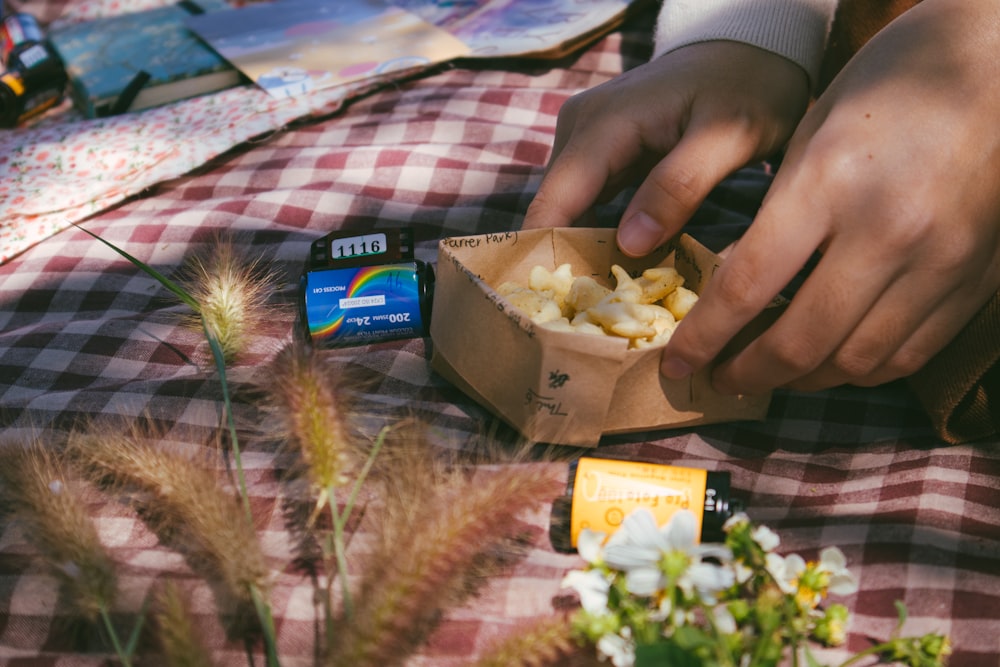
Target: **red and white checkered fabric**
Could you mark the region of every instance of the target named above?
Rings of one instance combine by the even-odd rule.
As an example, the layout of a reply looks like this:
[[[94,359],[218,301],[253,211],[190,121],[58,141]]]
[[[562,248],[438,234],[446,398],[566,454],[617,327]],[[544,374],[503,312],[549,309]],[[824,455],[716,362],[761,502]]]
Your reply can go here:
[[[649,36],[639,19],[577,57],[556,63],[487,63],[406,82],[370,95],[327,118],[305,122],[228,153],[186,177],[168,181],[86,222],[84,226],[160,270],[168,273],[221,232],[230,232],[289,276],[288,303],[312,241],[331,231],[414,227],[421,260],[434,261],[439,237],[517,229],[547,161],[559,107],[568,96],[601,82],[648,56]],[[860,580],[860,591],[844,601],[853,612],[848,648],[857,651],[894,630],[897,598],[910,608],[905,633],[949,632],[959,667],[997,667],[1000,655],[1000,441],[948,448],[939,441],[902,383],[872,389],[845,388],[813,394],[777,392],[768,420],[606,438],[597,454],[729,470],[750,515],[782,535],[782,549],[814,557],[823,546],[839,545]],[[158,284],[82,231],[70,227],[0,266],[0,421],[7,444],[43,431],[64,432],[86,417],[147,415],[163,426],[165,442],[193,450],[214,448],[220,394],[199,337],[177,325],[183,311]],[[412,665],[431,667],[464,665],[504,632],[527,620],[547,618],[561,599],[560,578],[580,561],[550,550],[545,512],[522,518],[533,540],[527,553],[466,607],[448,614]],[[54,582],[28,547],[18,525],[0,525],[0,657],[13,664],[98,664],[108,657],[77,630]],[[429,370],[429,340],[417,339],[337,350],[331,356],[374,379],[357,399],[374,415],[410,411],[426,417],[442,447],[460,448],[483,432],[488,414]],[[287,665],[311,662],[317,610],[309,577],[292,566],[282,508],[281,461],[270,446],[249,440],[244,456],[251,499],[275,579],[273,598],[280,650]],[[221,664],[247,664],[242,644],[228,639],[213,616],[211,594],[198,586],[186,562],[161,544],[138,517],[122,506],[96,497],[89,508],[114,558],[122,565],[120,613],[135,612],[154,582],[169,577],[194,586],[196,610]],[[746,226],[770,180],[764,169],[747,169],[716,190],[689,229],[710,247],[720,247]],[[249,382],[295,327],[293,309],[263,329],[231,374],[237,387]],[[609,226],[623,207],[619,201],[604,206],[597,217]],[[546,463],[557,486],[566,477],[563,464]]]

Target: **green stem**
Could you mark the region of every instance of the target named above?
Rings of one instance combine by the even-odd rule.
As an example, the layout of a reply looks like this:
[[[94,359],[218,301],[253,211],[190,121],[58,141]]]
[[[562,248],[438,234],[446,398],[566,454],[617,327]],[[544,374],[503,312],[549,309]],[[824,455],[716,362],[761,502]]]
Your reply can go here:
[[[337,565],[338,579],[340,580],[343,602],[344,614],[349,620],[353,615],[353,603],[347,575],[347,568],[346,549],[344,541],[344,531],[349,512],[347,507],[342,515],[336,511],[336,504],[331,493],[330,507],[334,526],[333,541],[333,550]]]
[[[362,469],[355,480],[342,513],[336,510],[333,485],[328,486],[327,490],[334,529],[333,540],[333,546],[343,597],[343,605],[345,616],[349,619],[353,614],[353,602],[350,594],[347,569],[346,549],[344,541],[345,528],[355,506],[363,484],[371,470],[378,454],[384,443],[390,427],[386,426],[379,431],[374,444]]]
[[[345,526],[352,511],[360,492],[362,485],[374,464],[375,459],[383,445],[390,428],[387,426],[381,429],[377,435],[376,440],[362,469],[355,481],[350,494],[342,516],[343,523]]]
[[[228,386],[224,354],[217,340],[209,330],[207,325],[202,318],[203,329],[210,346],[219,376],[230,437],[237,474],[241,500],[250,525],[253,526],[253,517],[250,504],[242,461],[231,398]]]
[[[126,654],[130,656],[135,653],[148,610],[151,599],[147,596],[144,600],[127,645],[125,648]]]
[[[800,644],[802,640],[802,636],[798,631],[795,621],[799,614],[800,609],[798,605],[797,601],[786,595],[784,604],[786,621],[786,627],[791,629],[789,636],[791,651],[792,663],[792,667],[799,667],[799,660]]]
[[[329,554],[336,551],[332,535],[328,535],[324,545],[324,565],[326,573],[325,591],[326,593],[323,600],[323,607],[325,623],[326,646],[329,647],[333,645],[335,634],[335,626],[333,614],[332,599],[332,591],[335,577],[332,574],[329,565]],[[345,601],[349,600],[349,591],[346,587],[342,589],[345,596]]]
[[[859,652],[853,655],[841,664],[839,667],[848,667],[869,656],[873,655],[877,655],[886,651],[892,647],[894,641],[890,640],[870,647]]]
[[[277,651],[276,631],[270,606],[256,585],[250,584],[249,589],[264,635],[265,646],[267,654],[267,663],[269,667],[278,667],[280,663]]]
[[[713,609],[699,598],[699,604],[710,629],[715,640],[713,643],[714,651],[720,667],[734,667],[733,657],[731,653],[728,649],[716,622]]]
[[[794,622],[799,615],[800,608],[793,594],[785,593],[782,588],[780,583],[770,570],[765,567],[760,567],[761,572],[768,582],[782,592],[783,624],[788,630],[782,634],[782,642],[787,635],[791,649],[792,667],[798,667],[800,647],[805,635],[798,631]],[[755,651],[755,661],[759,656],[760,650],[767,645],[763,642],[759,642]],[[775,632],[777,627],[768,628],[767,633],[761,632],[762,636]]]
[[[116,654],[124,667],[131,667],[132,663],[130,653],[126,652],[122,646],[112,622],[107,608],[102,604],[99,609],[102,620]]]

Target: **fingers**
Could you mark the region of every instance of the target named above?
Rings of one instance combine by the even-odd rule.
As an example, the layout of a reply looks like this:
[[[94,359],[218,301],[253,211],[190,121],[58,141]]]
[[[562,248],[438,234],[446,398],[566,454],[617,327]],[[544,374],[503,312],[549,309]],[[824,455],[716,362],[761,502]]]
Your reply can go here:
[[[799,66],[775,54],[743,44],[718,40],[690,45],[664,55],[595,88],[570,98],[560,110],[552,156],[546,173],[526,213],[524,229],[572,225],[599,198],[608,196],[641,166],[656,165],[641,186],[623,218],[619,240],[626,254],[641,256],[678,231],[717,183],[753,158],[771,154],[786,141],[806,108],[809,81]]]
[[[722,393],[758,394],[783,386],[808,392],[845,384],[872,386],[912,375],[951,340],[994,293],[999,268],[994,265],[971,279],[930,268],[932,261],[922,253],[914,253],[908,262],[899,265],[887,261],[881,251],[882,245],[834,238],[819,263],[780,318],[765,333],[713,370],[713,386]],[[771,266],[760,267],[755,252],[748,253],[745,238],[712,280],[696,307],[680,324],[664,353],[662,371],[670,377],[681,377],[705,365],[719,352],[721,343],[766,305],[762,298],[774,287],[761,288],[763,281],[746,281],[743,289],[730,272],[752,276],[776,270],[778,260],[798,258],[787,246],[771,245]]]
[[[747,164],[755,154],[758,145],[755,139],[733,128],[732,123],[720,120],[694,122],[670,153],[657,164],[636,191],[620,222],[617,239],[619,247],[627,256],[640,257],[649,253],[679,231],[701,205],[712,189],[731,173]]]
[[[804,391],[814,391],[844,384],[873,386],[908,376],[920,369],[952,339],[993,294],[987,283],[956,286],[933,271],[910,270],[902,274],[880,294],[856,327],[836,346],[825,360],[813,370],[787,382],[785,386]],[[734,378],[746,377],[748,369],[739,367],[741,361],[734,359],[733,365],[725,364],[716,371],[724,386],[730,374]]]
[[[835,239],[783,314],[768,330],[739,353],[716,368],[713,374],[713,385],[723,393],[761,393],[779,386],[790,386],[842,384],[858,373],[867,374],[880,366],[888,352],[885,348],[887,340],[897,343],[909,337],[919,323],[904,316],[913,310],[884,310],[878,306],[893,289],[898,269],[880,260],[872,244],[856,244]],[[785,254],[783,249],[774,255]]]
[[[552,155],[545,175],[534,198],[528,207],[522,229],[570,226],[585,215],[591,207],[617,176],[640,158],[642,143],[635,125],[615,116],[587,113],[593,103],[579,97],[568,100],[560,112]],[[591,98],[601,93],[589,93]]]
[[[708,365],[740,330],[763,310],[792,279],[824,241],[826,226],[821,215],[811,217],[798,210],[794,216],[780,202],[773,202],[764,208],[725,261],[710,279],[693,309],[680,323],[664,350],[661,362],[661,372],[669,378],[680,379]],[[803,322],[790,308],[778,321],[792,316]],[[776,324],[764,336],[772,333]],[[769,371],[762,375],[768,379]]]
[[[664,146],[668,153],[649,173],[637,190],[623,216],[618,235],[619,246],[627,255],[640,256],[647,254],[679,231],[708,195],[726,176],[748,163],[758,149],[756,138],[733,130],[731,123],[721,120],[706,120],[687,128],[682,138],[673,146]],[[568,226],[581,217],[609,186],[641,159],[644,129],[619,122],[612,125],[592,125],[563,140],[557,140],[553,159],[546,175],[527,211],[524,228]]]
[[[595,154],[592,159],[583,159],[574,156],[575,149],[571,147],[560,157],[553,161],[534,198],[528,206],[522,228],[529,229],[570,226],[586,213],[604,188],[608,178],[609,168],[606,162],[601,162],[601,155]]]

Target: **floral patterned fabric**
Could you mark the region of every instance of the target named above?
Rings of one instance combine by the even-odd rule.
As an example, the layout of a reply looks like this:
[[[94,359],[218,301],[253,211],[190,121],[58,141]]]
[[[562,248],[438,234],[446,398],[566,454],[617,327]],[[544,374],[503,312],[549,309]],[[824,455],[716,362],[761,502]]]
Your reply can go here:
[[[229,149],[310,114],[328,113],[339,108],[348,94],[360,88],[321,91],[305,96],[276,100],[254,86],[244,86],[136,113],[86,121],[70,108],[30,128],[2,131],[0,140],[0,262],[4,262],[30,246],[70,225],[159,183],[181,175],[205,163]]]
[[[229,149],[310,114],[326,114],[338,110],[347,99],[362,92],[372,84],[360,83],[277,101],[255,86],[247,85],[135,113],[87,121],[66,101],[32,126],[0,131],[0,264],[25,249],[70,225],[159,183],[191,171]],[[11,2],[12,10],[32,13],[48,24],[75,22],[162,5],[164,0],[110,0],[102,2],[52,3]]]
[[[105,119],[85,120],[66,103],[49,113],[37,126],[0,131],[0,264],[62,229],[165,180],[182,175],[235,146],[275,130],[296,119],[335,112],[348,100],[376,87],[378,83],[361,81],[288,99],[272,99],[261,90],[249,85],[156,108]],[[504,17],[491,7],[490,12],[464,12],[451,3],[401,2],[402,6],[422,13],[426,20],[454,26],[458,34],[470,44],[474,54],[485,55],[558,46],[563,34],[544,28],[546,6],[536,6],[529,15],[515,14],[497,38],[485,28],[503,23]],[[41,3],[28,0],[10,0],[9,10],[35,14],[46,26],[71,23],[163,5],[166,0],[47,0]],[[618,0],[591,0],[559,20],[561,30],[571,30],[576,23],[598,22],[615,13]],[[588,19],[588,12],[596,13],[596,18]]]

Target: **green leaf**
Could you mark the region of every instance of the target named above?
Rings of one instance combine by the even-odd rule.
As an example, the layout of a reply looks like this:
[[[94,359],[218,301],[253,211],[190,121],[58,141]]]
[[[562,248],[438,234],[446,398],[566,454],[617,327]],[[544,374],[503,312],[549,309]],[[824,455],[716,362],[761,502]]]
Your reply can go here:
[[[635,667],[663,667],[667,665],[671,667],[705,667],[699,658],[671,642],[664,641],[648,645],[641,645],[636,648],[636,656]]]
[[[201,313],[201,308],[197,301],[179,286],[157,270],[149,266],[120,248],[76,223],[71,223],[76,227],[107,246],[137,267],[159,282],[167,289],[177,296],[181,301],[197,312]]]
[[[672,640],[681,648],[688,651],[693,651],[701,647],[714,646],[713,638],[708,635],[704,630],[698,627],[690,625],[685,625],[675,629]]]
[[[897,630],[901,629],[907,619],[908,615],[908,611],[906,606],[904,602],[900,600],[896,600],[894,603],[896,608],[898,617]]]
[[[824,667],[814,656],[808,645],[804,645],[804,656],[806,661],[807,667]]]

